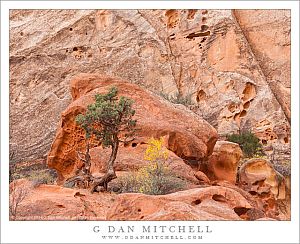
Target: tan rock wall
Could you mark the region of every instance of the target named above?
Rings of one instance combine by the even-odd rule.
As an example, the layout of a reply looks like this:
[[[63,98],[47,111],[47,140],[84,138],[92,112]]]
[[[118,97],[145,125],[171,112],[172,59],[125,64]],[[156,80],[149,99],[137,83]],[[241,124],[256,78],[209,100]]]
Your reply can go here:
[[[285,114],[289,121],[291,117],[290,99],[291,77],[291,43],[290,39],[291,35],[291,15],[290,10],[235,10],[234,14],[261,68],[272,91],[285,113]]]
[[[193,104],[190,108],[214,126],[221,135],[251,128],[259,135],[266,145],[275,148],[284,148],[285,153],[289,151],[289,124],[287,120],[289,108],[289,63],[290,57],[289,48],[290,42],[289,33],[290,25],[288,12],[279,10],[267,10],[253,11],[243,10],[234,13],[230,10],[11,10],[10,15],[10,136],[11,162],[33,159],[45,155],[50,148],[61,113],[71,101],[68,84],[73,76],[79,73],[101,73],[112,76],[116,76],[156,92],[171,95],[191,96]],[[263,34],[261,29],[267,29]]]

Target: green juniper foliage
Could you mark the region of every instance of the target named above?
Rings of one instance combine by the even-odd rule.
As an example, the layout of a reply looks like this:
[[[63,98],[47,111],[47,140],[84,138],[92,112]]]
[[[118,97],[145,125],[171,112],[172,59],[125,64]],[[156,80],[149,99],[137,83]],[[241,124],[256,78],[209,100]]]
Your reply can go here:
[[[262,148],[262,144],[260,143],[258,138],[252,133],[247,131],[248,132],[242,132],[239,134],[235,134],[227,135],[226,138],[228,141],[233,142],[239,144],[245,156],[247,157],[262,156],[263,154]]]
[[[136,120],[132,119],[136,111],[132,109],[133,100],[122,96],[118,99],[117,95],[119,90],[115,87],[112,87],[107,94],[95,94],[95,102],[87,107],[86,115],[80,114],[76,117],[76,122],[85,130],[87,139],[93,135],[101,142],[103,147],[107,147],[112,146],[118,141],[120,132],[125,132],[125,137],[127,138],[133,134],[134,128],[136,124]]]

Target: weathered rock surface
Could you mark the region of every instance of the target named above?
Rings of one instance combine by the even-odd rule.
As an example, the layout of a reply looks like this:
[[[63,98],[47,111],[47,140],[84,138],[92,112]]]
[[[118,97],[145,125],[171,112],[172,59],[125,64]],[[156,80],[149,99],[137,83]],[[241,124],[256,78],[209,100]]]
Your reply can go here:
[[[152,196],[140,194],[133,194],[131,193],[118,195],[113,205],[107,214],[107,220],[226,220],[242,220],[235,212],[240,208],[247,209],[251,209],[252,207],[244,197],[240,193],[228,188],[217,186],[212,186],[210,187],[194,189],[183,191],[161,196]]]
[[[65,188],[54,185],[43,185],[35,186],[31,185],[31,187],[23,201],[21,201],[17,211],[16,220],[106,220],[106,213],[113,201],[113,196],[108,193],[101,193],[101,197],[95,194],[92,194],[86,190]],[[33,183],[22,180],[17,185],[17,190],[26,187]]]
[[[97,193],[91,194],[88,190],[64,188],[56,185],[36,185],[32,182],[22,179],[10,183],[10,193],[14,189],[17,193],[21,192],[26,193],[25,197],[18,203],[18,209],[15,216],[9,216],[14,220],[150,220],[154,221],[161,220],[252,220],[288,220],[290,217],[281,212],[277,215],[269,209],[265,209],[265,203],[271,204],[270,200],[263,201],[238,187],[227,182],[219,182],[220,186],[211,186],[200,188],[196,188],[165,195],[156,196],[137,193],[126,193],[117,195],[113,193]]]
[[[266,194],[270,193],[277,199],[284,199],[286,195],[285,188],[285,180],[283,176],[275,170],[271,163],[264,159],[251,159],[242,165],[239,171],[239,181],[242,185],[244,189],[248,191],[252,191],[260,195],[266,193]]]
[[[119,79],[93,74],[81,74],[72,80],[71,85],[71,89],[74,100],[62,114],[62,118],[60,123],[47,160],[48,166],[57,170],[59,175],[59,183],[67,177],[72,176],[80,164],[76,151],[83,151],[85,143],[83,131],[76,125],[75,120],[76,115],[85,111],[86,107],[94,101],[94,95],[97,93],[104,93],[108,91],[110,87],[114,86],[118,87],[120,96],[125,96],[131,98],[135,101],[133,107],[136,111],[134,118],[137,119],[137,132],[134,140],[129,147],[136,147],[140,144],[145,144],[152,137],[165,137],[166,147],[180,157],[184,159],[191,159],[200,161],[206,158],[211,154],[218,136],[216,130],[205,121],[195,114],[181,106],[177,106],[168,102],[156,95],[150,93],[136,85],[125,82]],[[141,158],[142,153],[138,147],[136,150],[137,156],[134,150],[131,151],[132,157]],[[186,169],[186,166],[180,170]]]
[[[233,210],[227,206],[219,203],[213,200],[207,205],[204,202],[202,207],[197,208],[190,205],[186,203],[180,202],[175,201],[166,203],[160,210],[141,219],[143,220],[160,221],[160,220],[165,221],[174,221],[178,220],[182,221],[186,220],[187,221],[192,220],[196,221],[203,220],[241,220],[237,214]]]
[[[239,161],[243,154],[241,149],[238,144],[226,141],[217,141],[212,154],[209,158],[206,167],[205,171],[210,179],[211,180],[226,180],[234,184],[236,182],[236,178]]]
[[[158,93],[174,95],[178,92],[183,97],[191,94],[193,104],[190,108],[214,126],[220,134],[225,134],[251,128],[261,139],[263,143],[271,148],[270,153],[284,145],[288,154],[290,146],[289,116],[290,72],[289,66],[290,54],[290,12],[286,10],[239,10],[235,12],[228,10],[11,10],[10,16],[10,161],[16,162],[43,157],[47,153],[55,136],[56,126],[62,113],[70,103],[69,84],[71,77],[81,72],[92,73],[96,72],[118,77],[145,87]]]
[[[290,195],[288,187],[286,186],[285,179],[280,173],[275,170],[272,164],[268,161],[264,159],[251,159],[242,165],[239,171],[239,186],[246,191],[253,195],[256,199],[260,199],[263,206],[262,210],[266,213],[267,217],[283,219],[290,219]]]
[[[210,184],[210,180],[207,176],[206,174],[201,171],[198,171],[194,173],[194,176],[201,182],[206,184]]]

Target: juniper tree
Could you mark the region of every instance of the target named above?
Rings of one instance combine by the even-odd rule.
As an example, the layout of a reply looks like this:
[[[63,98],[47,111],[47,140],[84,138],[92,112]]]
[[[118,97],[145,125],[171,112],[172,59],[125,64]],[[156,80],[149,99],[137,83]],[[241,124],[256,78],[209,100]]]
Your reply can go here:
[[[87,107],[85,114],[79,114],[76,118],[76,122],[80,127],[84,129],[87,143],[87,147],[86,154],[88,154],[89,146],[88,142],[91,137],[95,138],[101,144],[103,148],[111,147],[111,154],[106,166],[107,166],[106,172],[104,176],[100,178],[95,178],[91,176],[90,179],[92,182],[92,191],[95,191],[98,186],[103,186],[107,191],[107,183],[116,177],[114,169],[114,164],[117,154],[120,142],[128,143],[128,138],[132,138],[135,130],[136,120],[132,119],[135,113],[134,108],[132,110],[133,100],[122,96],[118,99],[118,89],[115,87],[111,87],[107,94],[95,94],[95,102]],[[89,163],[88,168],[85,172],[86,174],[90,174],[89,169],[90,165]]]

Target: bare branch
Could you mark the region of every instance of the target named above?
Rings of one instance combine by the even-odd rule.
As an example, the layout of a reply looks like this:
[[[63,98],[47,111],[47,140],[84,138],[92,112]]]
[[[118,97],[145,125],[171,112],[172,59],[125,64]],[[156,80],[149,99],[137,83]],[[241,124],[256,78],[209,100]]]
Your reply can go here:
[[[129,139],[131,140],[126,140],[128,137],[125,137],[125,140],[124,140],[119,139],[119,141],[125,144],[126,144],[135,140],[135,138]]]
[[[29,189],[31,189],[27,186],[17,186],[16,182],[15,181],[11,183],[10,187],[9,206],[10,217],[14,220],[17,218],[18,210],[18,208],[20,205],[24,200],[29,193]]]
[[[80,156],[80,152],[83,156],[85,154],[76,150],[77,154],[78,157],[81,161],[86,162],[84,158]]]

